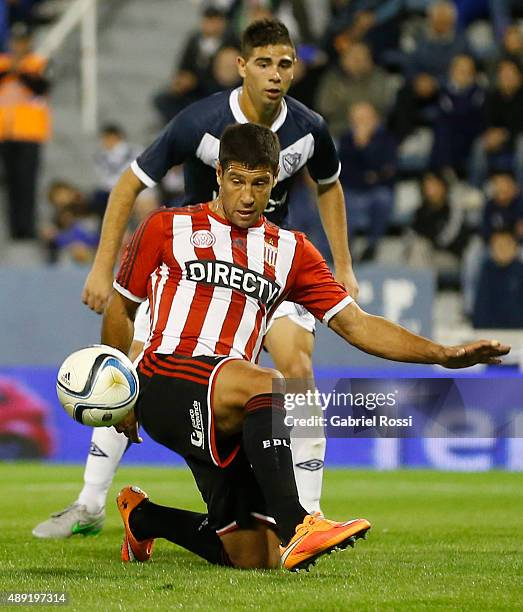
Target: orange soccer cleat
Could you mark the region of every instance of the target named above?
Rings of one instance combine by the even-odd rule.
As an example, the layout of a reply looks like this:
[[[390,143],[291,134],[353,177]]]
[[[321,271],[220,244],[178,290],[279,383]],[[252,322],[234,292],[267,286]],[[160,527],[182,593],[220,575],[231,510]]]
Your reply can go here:
[[[301,524],[296,527],[296,533],[286,547],[280,547],[281,558],[280,562],[282,567],[291,571],[297,571],[301,569],[308,569],[310,565],[314,565],[316,560],[321,556],[336,550],[344,549],[348,546],[352,547],[357,539],[363,538],[372,525],[365,519],[356,519],[343,522],[336,522],[324,518],[318,512],[314,515],[307,515]]]
[[[117,505],[124,524],[125,533],[121,551],[121,558],[123,562],[141,561],[141,562],[149,560],[151,556],[154,543],[154,539],[149,539],[140,541],[135,538],[131,531],[129,524],[129,518],[131,511],[135,509],[139,504],[148,499],[148,495],[137,486],[127,486],[121,490],[117,497]]]

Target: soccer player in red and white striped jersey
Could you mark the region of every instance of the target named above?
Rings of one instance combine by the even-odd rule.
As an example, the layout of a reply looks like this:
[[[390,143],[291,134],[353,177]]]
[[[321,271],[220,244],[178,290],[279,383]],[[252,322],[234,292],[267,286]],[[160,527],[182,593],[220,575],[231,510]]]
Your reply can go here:
[[[163,536],[212,562],[246,568],[282,566],[292,570],[308,566],[331,549],[347,547],[371,527],[364,518],[339,523],[308,514],[300,504],[294,476],[289,433],[284,421],[283,397],[284,385],[278,372],[255,365],[267,323],[279,302],[287,298],[301,304],[345,339],[365,351],[389,359],[463,367],[477,363],[497,363],[511,348],[490,340],[457,347],[443,347],[383,319],[363,312],[334,278],[320,255],[302,234],[280,229],[264,220],[262,214],[276,180],[279,155],[279,142],[271,130],[260,125],[246,124],[228,127],[221,139],[217,175],[220,191],[216,200],[184,210],[156,212],[141,225],[127,249],[104,317],[102,341],[127,353],[132,340],[132,323],[139,302],[150,300],[153,331],[139,365],[142,388],[135,412],[116,427],[134,441],[139,442],[137,420],[153,439],[182,455],[191,469],[208,509],[207,515],[156,505],[138,487],[125,487],[119,494],[118,505],[125,526],[122,560],[149,560],[154,539]]]
[[[114,286],[122,295],[139,303],[148,297],[151,305],[152,334],[145,347],[145,363],[152,363],[153,354],[212,355],[229,355],[256,362],[262,346],[263,337],[271,315],[283,299],[297,300],[319,319],[326,322],[352,300],[341,285],[334,283],[325,261],[303,234],[282,229],[261,217],[252,227],[241,228],[219,214],[219,201],[185,208],[160,210],[152,214],[144,223],[129,246]],[[237,179],[234,166],[227,168],[228,179],[234,184]],[[268,173],[257,178],[262,187],[271,179]],[[251,213],[236,213],[248,219]]]

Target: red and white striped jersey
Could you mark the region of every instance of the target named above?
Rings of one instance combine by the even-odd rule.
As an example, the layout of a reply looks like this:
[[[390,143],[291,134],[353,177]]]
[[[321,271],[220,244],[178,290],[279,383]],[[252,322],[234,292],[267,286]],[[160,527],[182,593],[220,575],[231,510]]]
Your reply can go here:
[[[301,304],[324,323],[353,300],[341,285],[335,281],[324,259],[302,233],[282,229],[261,217],[256,225],[247,229],[238,228],[212,212],[207,203],[194,206],[154,211],[138,228],[126,249],[114,285],[115,289],[130,300],[141,302],[148,298],[150,302],[151,334],[145,348],[145,353],[196,355],[229,355],[257,362],[269,319],[281,301],[288,300]]]

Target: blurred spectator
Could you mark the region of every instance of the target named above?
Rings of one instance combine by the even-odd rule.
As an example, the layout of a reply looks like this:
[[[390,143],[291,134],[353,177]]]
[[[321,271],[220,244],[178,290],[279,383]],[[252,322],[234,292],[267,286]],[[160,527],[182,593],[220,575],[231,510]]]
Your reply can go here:
[[[308,44],[314,42],[314,36],[312,32],[311,23],[307,3],[302,0],[247,0],[225,0],[215,1],[215,6],[228,5],[227,13],[235,32],[240,33],[254,20],[276,17],[284,22],[290,31],[293,40]]]
[[[110,192],[118,180],[121,174],[141,152],[141,148],[128,142],[124,130],[116,124],[107,124],[99,131],[99,146],[94,155],[94,167],[97,178],[97,185],[92,196],[91,207],[98,216],[103,217]]]
[[[523,132],[523,80],[520,68],[514,61],[506,59],[500,62],[498,67],[496,88],[488,95],[486,103],[486,129],[480,141],[475,148],[471,178],[471,182],[480,188],[489,171],[496,170],[514,171],[519,179],[523,181],[523,144],[521,136]]]
[[[487,202],[483,214],[481,233],[485,243],[488,243],[492,234],[498,230],[509,227],[514,228],[514,233],[518,240],[523,241],[523,200],[520,190],[513,177],[510,173],[500,172],[493,175],[491,179],[492,189],[492,197]]]
[[[195,81],[191,72],[180,71],[173,76],[167,89],[162,90],[153,96],[153,105],[159,114],[164,124],[168,123],[172,118],[187,106],[201,98],[204,94],[200,88],[195,87]]]
[[[326,55],[322,50],[312,45],[299,45],[297,49],[297,56],[294,71],[294,76],[291,87],[289,91],[289,95],[295,98],[310,108],[317,110],[317,91],[326,67]]]
[[[368,102],[374,106],[381,115],[386,114],[390,108],[395,94],[395,85],[393,79],[381,68],[374,64],[369,47],[363,43],[355,43],[348,48],[340,55],[339,66],[329,70],[321,80],[318,91],[316,107],[328,122],[332,135],[337,139],[347,128],[348,110],[355,104],[361,102]]]
[[[438,114],[439,88],[438,82],[429,75],[422,73],[411,81],[407,81],[397,94],[396,101],[389,117],[389,127],[400,144],[399,155],[399,168],[402,174],[407,174],[423,172],[428,168],[430,155],[433,141],[432,134],[432,128]]]
[[[505,56],[513,60],[521,66],[523,62],[523,34],[520,26],[512,23],[506,30],[504,34],[502,45]]]
[[[413,133],[417,127],[432,125],[438,115],[439,85],[433,78],[426,74],[420,74],[411,81],[407,81],[398,92],[395,104],[391,112],[389,124],[391,129],[397,138],[402,141]]]
[[[473,317],[474,328],[523,328],[523,262],[519,259],[518,242],[509,228],[495,231],[491,236],[489,242],[489,257],[482,263],[476,294]]]
[[[202,13],[199,28],[189,35],[183,49],[177,71],[186,73],[192,77],[192,87],[189,88],[189,78],[187,77],[186,89],[185,93],[191,89],[205,89],[205,85],[211,78],[213,60],[220,49],[225,46],[238,47],[239,42],[228,30],[228,21],[224,11],[209,5]]]
[[[448,82],[442,90],[439,101],[439,112],[434,127],[434,141],[431,158],[431,164],[432,168],[453,170],[460,176],[464,176],[468,167],[468,161],[472,146],[477,137],[481,134],[484,128],[484,115],[485,91],[476,81],[477,76],[474,61],[469,55],[458,55],[451,62]]]
[[[489,7],[491,18],[498,40],[501,40],[510,24],[512,23],[514,17],[523,18],[523,0],[488,0]]]
[[[456,20],[457,16],[456,9],[453,3],[447,0],[438,0],[429,7],[427,13],[427,22],[425,31],[417,37],[415,49],[410,56],[407,67],[407,71],[411,77],[421,74],[427,74],[441,83],[445,81],[450,64],[454,56],[467,52],[467,45],[463,34],[458,32]]]
[[[368,260],[374,257],[377,245],[387,230],[394,203],[393,188],[396,172],[396,150],[395,141],[381,122],[378,113],[371,104],[362,102],[354,105],[350,111],[350,131],[343,134],[340,140],[339,152],[342,168],[340,178],[344,191],[351,233],[366,229],[367,245],[360,260]]]
[[[498,42],[501,42],[508,26],[512,20],[511,15],[511,9],[506,7],[513,0],[504,1],[506,0],[453,0],[458,10],[458,21],[460,30],[465,30],[473,23],[479,19],[489,22],[492,26],[495,37]]]
[[[335,0],[330,2],[331,10],[331,19],[326,33],[327,43],[327,49],[332,49],[332,44],[339,54],[356,41],[365,41],[372,49],[374,55],[379,63],[386,63],[388,50],[397,49],[399,45],[400,33],[400,17],[403,6],[403,0]]]
[[[272,0],[272,10],[275,15],[281,19],[284,17],[283,13],[286,9],[290,11],[296,23],[298,32],[293,32],[293,39],[297,38],[302,43],[308,44],[313,43],[315,38],[311,26],[311,19],[307,7],[307,3],[302,0]]]
[[[491,196],[486,203],[483,210],[479,235],[474,237],[468,244],[463,257],[462,276],[462,288],[465,312],[472,317],[474,305],[474,298],[481,268],[487,256],[486,248],[493,233],[510,228],[519,241],[523,242],[523,201],[518,186],[515,181],[513,175],[508,172],[498,171],[491,176],[489,188]]]
[[[205,86],[207,95],[226,89],[231,89],[241,85],[241,79],[239,75],[237,59],[240,52],[238,48],[234,47],[224,47],[219,50],[214,59],[212,65],[212,71],[211,78],[206,82]]]
[[[38,0],[3,0],[8,6],[9,21],[11,24],[16,23],[23,23],[29,26],[33,25],[33,13],[35,6],[39,3]]]
[[[72,185],[64,181],[57,180],[52,183],[48,191],[48,201],[52,208],[51,222],[43,227],[41,231],[41,237],[47,249],[49,263],[62,262],[72,262],[80,264],[90,263],[94,257],[99,236],[97,219],[89,215],[85,199],[82,193]]]
[[[421,184],[422,203],[416,211],[411,228],[407,231],[406,240],[406,258],[409,265],[417,267],[432,267],[436,269],[439,277],[456,272],[465,244],[467,234],[464,223],[465,219],[464,210],[450,195],[449,185],[442,175],[432,172],[424,174]]]
[[[35,237],[35,201],[39,167],[41,145],[49,139],[51,131],[50,112],[47,103],[46,94],[49,89],[49,82],[45,74],[47,60],[32,52],[32,36],[24,25],[19,24],[13,28],[9,41],[9,53],[0,54],[0,149],[3,160],[8,199],[10,234],[13,239],[30,239]]]
[[[153,98],[153,104],[160,115],[163,123],[167,123],[178,113],[190,104],[205,96],[215,85],[213,73],[213,61],[219,50],[223,47],[240,47],[237,37],[230,32],[225,9],[209,5],[202,12],[199,29],[190,34],[181,53],[181,58],[174,71],[170,82],[167,88],[157,93]]]
[[[523,33],[519,25],[513,24],[505,30],[501,44],[496,54],[487,63],[487,72],[490,80],[494,81],[496,77],[496,73],[499,62],[504,59],[510,60],[522,67],[523,63]]]

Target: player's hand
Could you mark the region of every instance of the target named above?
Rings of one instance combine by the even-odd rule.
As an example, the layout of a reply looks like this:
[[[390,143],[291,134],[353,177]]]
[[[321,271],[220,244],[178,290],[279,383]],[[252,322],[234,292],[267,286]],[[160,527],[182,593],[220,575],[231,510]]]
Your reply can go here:
[[[334,276],[337,281],[344,286],[347,291],[354,300],[357,300],[359,293],[359,286],[351,265],[342,270],[336,269]]]
[[[89,273],[85,282],[82,294],[82,302],[99,314],[103,313],[109,297],[112,291],[112,274],[101,270],[94,264]]]
[[[480,340],[473,343],[450,347],[444,347],[443,356],[440,365],[449,368],[463,368],[478,364],[499,364],[502,362],[501,357],[509,353],[511,349],[510,345],[505,345],[496,340]]]
[[[140,443],[143,441],[139,434],[139,426],[135,416],[134,410],[121,421],[114,426],[117,432],[122,433],[133,443]]]

